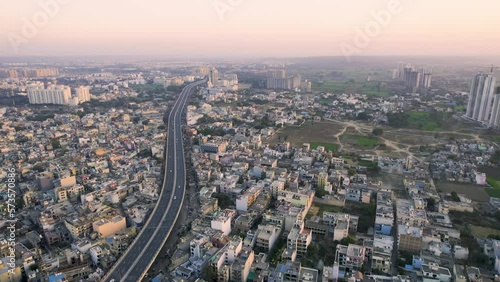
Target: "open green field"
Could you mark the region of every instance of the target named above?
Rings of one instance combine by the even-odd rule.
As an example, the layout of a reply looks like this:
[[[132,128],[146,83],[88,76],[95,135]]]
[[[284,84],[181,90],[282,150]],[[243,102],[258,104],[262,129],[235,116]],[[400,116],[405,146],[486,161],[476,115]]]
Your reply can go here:
[[[480,226],[474,225],[469,225],[469,227],[473,236],[475,237],[482,238],[486,238],[490,235],[493,235],[500,236],[500,230],[495,229],[487,227]]]
[[[342,135],[342,138],[343,142],[352,143],[359,146],[369,147],[373,147],[378,146],[379,142],[376,137],[358,135],[350,134],[344,134],[346,135]]]
[[[500,180],[499,180],[496,178],[492,176],[487,176],[487,182],[491,187],[492,185],[492,188],[496,190],[500,190]]]
[[[486,189],[487,192],[491,197],[500,198],[500,181],[498,177],[492,176],[487,176],[487,183],[493,188],[490,188]]]
[[[436,182],[436,188],[440,191],[450,193],[454,191],[458,194],[464,194],[469,198],[474,201],[481,202],[485,202],[489,201],[490,196],[487,191],[493,189],[485,189],[484,187],[476,185],[463,183],[445,182]]]
[[[329,91],[338,94],[344,93],[349,94],[364,94],[368,96],[386,97],[390,95],[389,91],[384,87],[382,82],[372,81],[365,81],[361,82],[351,81],[326,81],[320,84],[315,84],[311,87],[313,91]]]
[[[336,144],[331,143],[315,142],[310,142],[311,145],[311,149],[315,149],[319,146],[323,146],[325,149],[325,151],[330,151],[334,152],[338,149],[338,145]]]
[[[486,137],[487,139],[496,143],[500,143],[500,135],[493,135]]]
[[[328,146],[332,147],[337,140],[334,135],[341,131],[343,127],[341,124],[337,123],[323,121],[321,122],[315,122],[314,124],[306,123],[301,126],[288,126],[280,130],[272,137],[268,140],[271,144],[275,144],[279,142],[287,141],[291,143],[292,146],[302,146],[303,143],[311,143],[311,146],[322,144],[320,145],[331,144]],[[325,147],[326,151],[328,149]]]
[[[433,119],[430,117],[430,113],[428,112],[409,112],[409,116],[408,123],[410,126],[415,127],[422,128],[423,130],[432,131],[437,130],[439,127],[438,123]]]

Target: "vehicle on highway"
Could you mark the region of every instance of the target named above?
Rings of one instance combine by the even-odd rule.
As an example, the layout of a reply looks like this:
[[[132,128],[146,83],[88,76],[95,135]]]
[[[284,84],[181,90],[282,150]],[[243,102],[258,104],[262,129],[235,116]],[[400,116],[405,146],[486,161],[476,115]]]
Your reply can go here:
[[[174,200],[176,200],[176,196],[174,196]]]

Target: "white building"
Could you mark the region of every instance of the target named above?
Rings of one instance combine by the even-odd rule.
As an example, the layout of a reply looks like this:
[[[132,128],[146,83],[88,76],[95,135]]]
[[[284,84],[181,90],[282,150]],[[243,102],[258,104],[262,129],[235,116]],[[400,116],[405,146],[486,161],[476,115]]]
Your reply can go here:
[[[496,79],[492,73],[488,74],[478,73],[474,78],[472,82],[468,104],[467,106],[466,117],[485,124],[489,124],[492,117],[492,113],[495,114],[496,119],[498,115],[498,109],[493,109],[493,106],[499,104],[498,99],[499,98],[495,99],[495,83]]]
[[[232,210],[223,210],[217,217],[211,221],[211,228],[213,229],[222,231],[225,235],[229,235],[231,232],[231,223],[232,219],[236,216],[236,211]]]
[[[500,241],[491,239],[486,242],[484,246],[484,253],[494,260],[494,268],[497,274],[500,274]]]
[[[281,232],[281,230],[279,227],[269,224],[265,225],[259,225],[258,230],[256,236],[257,237],[256,244],[259,247],[267,249],[269,251],[272,249]]]
[[[28,96],[30,104],[52,104],[69,105],[71,101],[71,91],[70,87],[66,86],[58,85],[53,85],[49,86],[45,89],[42,83],[41,85],[37,85],[28,87]]]
[[[96,247],[92,247],[89,251],[91,259],[94,264],[94,265],[98,266],[100,262],[100,260],[103,255],[103,251],[101,247],[99,246],[94,246]]]
[[[424,282],[437,281],[446,282],[451,281],[452,277],[452,275],[449,269],[438,265],[433,263],[428,263],[430,264],[423,264],[422,267],[422,272],[423,280]]]
[[[91,97],[90,91],[88,86],[81,86],[75,89],[76,96],[78,99],[78,103],[82,103],[85,102],[90,101]]]

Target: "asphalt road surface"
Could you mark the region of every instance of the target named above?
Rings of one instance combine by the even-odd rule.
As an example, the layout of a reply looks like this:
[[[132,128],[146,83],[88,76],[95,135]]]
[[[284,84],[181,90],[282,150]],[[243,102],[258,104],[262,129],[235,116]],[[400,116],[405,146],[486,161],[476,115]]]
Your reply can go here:
[[[170,234],[179,214],[184,199],[186,182],[186,170],[183,150],[182,129],[182,113],[188,98],[195,88],[206,81],[197,81],[185,87],[182,91],[171,110],[168,119],[168,128],[165,161],[166,161],[163,185],[159,198],[155,207],[141,231],[131,245],[107,274],[102,281],[115,282],[134,282],[141,281],[163,246]]]

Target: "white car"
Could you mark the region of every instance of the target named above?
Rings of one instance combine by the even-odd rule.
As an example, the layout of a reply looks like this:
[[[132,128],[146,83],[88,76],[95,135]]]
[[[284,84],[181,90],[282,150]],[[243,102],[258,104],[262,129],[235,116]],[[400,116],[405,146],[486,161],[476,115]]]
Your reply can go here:
[[[176,200],[176,196],[174,196],[174,200]]]

